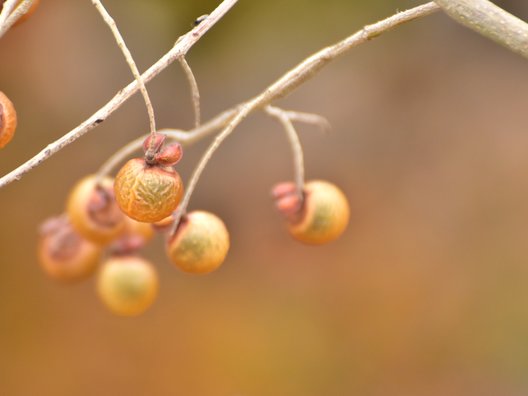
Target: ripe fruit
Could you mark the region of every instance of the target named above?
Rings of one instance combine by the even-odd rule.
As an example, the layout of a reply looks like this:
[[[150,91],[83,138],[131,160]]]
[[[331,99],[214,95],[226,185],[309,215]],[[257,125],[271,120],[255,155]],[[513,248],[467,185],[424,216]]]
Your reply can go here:
[[[16,129],[17,125],[17,115],[13,104],[10,100],[4,93],[0,91],[0,148],[2,148],[8,144],[12,139]]]
[[[326,243],[337,239],[345,230],[349,220],[350,211],[346,197],[338,187],[326,181],[316,180],[305,183],[303,198],[299,197],[293,183],[282,183],[276,186],[273,191],[277,207],[287,220],[289,233],[296,239],[303,243],[317,245]]]
[[[72,224],[77,231],[87,239],[98,244],[108,244],[119,236],[125,230],[125,217],[116,204],[112,188],[113,182],[111,178],[105,177],[97,185],[97,180],[95,175],[91,175],[84,178],[76,184],[71,192],[67,202],[67,212]]]
[[[193,211],[183,217],[174,235],[169,239],[167,247],[167,253],[170,260],[179,268],[185,272],[196,274],[203,274],[211,272],[220,266],[226,257],[229,247],[229,234],[222,220],[215,215],[211,213],[203,211]]]
[[[38,246],[38,254],[39,262],[44,271],[51,277],[58,280],[67,282],[80,280],[93,273],[97,266],[100,260],[102,252],[101,247],[82,238],[72,227],[66,216],[48,219],[41,228],[40,233],[40,238]]]
[[[159,221],[170,215],[175,210],[183,195],[183,184],[179,175],[171,166],[178,162],[182,155],[181,146],[177,144],[163,146],[164,135],[156,135],[154,139],[156,139],[151,148],[149,144],[151,137],[147,138],[144,144],[145,148],[145,157],[129,160],[117,174],[114,185],[115,196],[118,204],[122,211],[130,217],[138,221],[151,223]]]
[[[109,257],[103,265],[98,275],[97,284],[97,291],[99,296],[105,305],[113,312],[119,315],[128,316],[135,316],[144,312],[153,302],[157,296],[158,288],[158,277],[154,268],[150,262],[138,256],[131,255]]]

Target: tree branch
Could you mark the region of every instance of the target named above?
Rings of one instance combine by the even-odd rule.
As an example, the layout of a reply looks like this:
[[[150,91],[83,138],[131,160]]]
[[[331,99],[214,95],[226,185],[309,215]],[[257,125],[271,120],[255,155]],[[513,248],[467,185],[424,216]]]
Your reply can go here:
[[[14,181],[20,180],[22,176],[36,167],[60,150],[76,140],[101,123],[116,110],[139,89],[137,81],[133,81],[119,92],[106,104],[78,126],[52,143],[47,146],[32,158],[0,179],[0,188]],[[148,82],[156,76],[175,60],[185,55],[195,43],[235,5],[238,0],[224,0],[204,21],[180,38],[173,47],[141,76],[144,82]]]
[[[225,127],[219,143],[248,115],[255,110],[262,108],[280,98],[286,96],[336,58],[352,48],[370,40],[399,25],[430,14],[440,9],[434,2],[429,2],[406,11],[400,12],[379,22],[366,26],[358,32],[335,44],[317,52],[289,71],[257,96],[230,110],[225,111],[209,122],[189,133],[186,142],[193,142],[214,131]],[[102,122],[138,90],[138,84],[135,80],[118,93],[104,106],[80,125],[65,135],[49,145],[34,157],[0,179],[0,188],[14,181],[19,180],[22,176]],[[238,1],[236,0],[224,0],[224,2],[200,24],[177,41],[174,47],[141,76],[144,82],[148,82],[175,60],[185,55],[192,45]],[[188,190],[189,196],[195,183],[192,179]],[[199,177],[201,169],[195,174]]]
[[[451,17],[458,22],[488,38],[527,58],[528,58],[528,24],[487,0],[436,0],[436,3]]]

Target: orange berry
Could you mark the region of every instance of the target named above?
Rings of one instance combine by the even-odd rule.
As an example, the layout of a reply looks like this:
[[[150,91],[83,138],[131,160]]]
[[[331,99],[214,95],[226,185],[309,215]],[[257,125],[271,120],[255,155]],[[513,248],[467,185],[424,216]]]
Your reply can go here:
[[[66,216],[53,218],[45,222],[41,229],[38,247],[38,254],[39,262],[43,270],[51,277],[58,280],[68,282],[78,281],[92,274],[96,268],[100,260],[102,253],[102,247],[86,240],[79,235],[72,227]]]
[[[159,221],[170,215],[175,210],[181,199],[183,194],[183,183],[178,173],[172,167],[164,167],[156,165],[148,165],[143,158],[137,158],[128,161],[117,174],[114,185],[115,196],[118,204],[122,211],[130,217],[138,221],[151,223]]]
[[[224,260],[229,249],[229,234],[222,220],[212,213],[203,211],[193,211],[182,218],[174,236],[169,239],[167,246],[167,254],[172,263],[185,272],[196,274],[203,274],[211,272],[220,266]]]
[[[10,100],[4,93],[0,91],[0,148],[2,148],[10,142],[14,135],[17,125],[17,115],[13,104]]]
[[[121,235],[125,228],[125,217],[116,204],[112,187],[113,183],[112,179],[107,177],[103,178],[98,186],[97,180],[95,175],[89,175],[77,183],[72,190],[67,201],[67,212],[72,224],[77,231],[87,239],[93,242],[101,244],[107,244],[111,242]]]
[[[335,240],[343,233],[347,226],[350,214],[349,206],[346,197],[338,187],[328,182],[319,180],[315,180],[305,184],[303,198],[299,198],[294,192],[276,195],[277,199],[276,204],[280,212],[284,214],[288,222],[288,231],[293,237],[303,243],[317,245],[326,243]]]
[[[144,312],[154,301],[157,295],[158,289],[158,276],[152,264],[148,261],[138,256],[130,255],[123,256],[115,256],[108,258],[102,266],[97,278],[97,291],[99,296],[102,301],[110,310],[116,314],[124,316],[135,316]]]

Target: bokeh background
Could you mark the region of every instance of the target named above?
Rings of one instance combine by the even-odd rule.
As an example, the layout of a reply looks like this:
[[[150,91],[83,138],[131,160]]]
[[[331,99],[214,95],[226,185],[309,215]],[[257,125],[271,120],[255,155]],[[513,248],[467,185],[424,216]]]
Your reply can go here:
[[[401,27],[344,55],[278,105],[285,108],[321,113],[331,121],[333,130],[325,135],[312,126],[298,125],[305,151],[307,178],[324,178],[338,184],[347,193],[352,209],[351,224],[341,239],[324,247],[301,246],[288,237],[268,195],[273,183],[293,177],[290,153],[282,128],[262,114],[255,114],[229,139],[207,167],[190,207],[215,212],[226,221],[233,242],[228,258],[219,271],[204,277],[187,276],[171,266],[165,257],[161,236],[143,253],[157,265],[161,279],[160,297],[149,311],[137,318],[114,317],[96,298],[93,279],[77,285],[60,285],[45,277],[35,258],[38,225],[47,217],[62,212],[68,191],[77,180],[94,170],[119,147],[149,129],[142,99],[138,94],[100,126],[0,192],[0,394],[8,396],[45,395],[61,396],[102,394],[231,396],[446,395],[527,395],[528,391],[528,74],[527,61],[461,27],[440,13]],[[88,117],[132,79],[109,31],[89,1],[43,0],[35,16],[0,39],[0,87],[17,106],[19,125],[16,137],[0,154],[0,172],[5,174]],[[309,54],[350,34],[367,24],[419,3],[411,0],[292,0],[242,1],[190,51],[188,58],[200,85],[205,120],[257,93]],[[219,1],[199,0],[105,0],[142,71],[162,55],[199,15],[209,12]],[[187,85],[179,66],[174,64],[148,85],[160,127],[190,128],[193,121]],[[186,181],[208,142],[204,141],[188,149],[178,168]],[[496,2],[528,21],[528,4],[523,0]]]

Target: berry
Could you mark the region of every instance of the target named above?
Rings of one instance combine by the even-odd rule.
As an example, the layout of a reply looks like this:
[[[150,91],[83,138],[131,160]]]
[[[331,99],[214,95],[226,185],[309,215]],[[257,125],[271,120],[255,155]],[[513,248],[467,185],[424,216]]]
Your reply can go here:
[[[0,90],[0,148],[2,148],[10,142],[14,135],[17,125],[17,115],[13,104],[9,98],[2,92]]]
[[[215,215],[211,213],[203,211],[194,211],[182,217],[178,227],[174,235],[169,240],[167,246],[167,253],[170,260],[174,264],[184,272],[196,274],[203,274],[211,272],[220,266],[226,257],[229,247],[229,234],[222,220]]]
[[[110,310],[116,314],[124,316],[135,316],[144,312],[154,301],[157,295],[158,289],[158,276],[152,264],[148,261],[138,256],[132,255],[125,255],[123,256],[112,256],[104,263],[98,275],[97,284],[97,291],[99,296],[102,301]]]
[[[144,158],[132,159],[125,164],[118,173],[115,180],[114,189],[117,202],[122,211],[132,218],[138,221],[152,223],[162,220],[174,211],[181,200],[183,193],[183,185],[180,175],[171,167],[181,159],[182,151],[180,144],[163,145],[166,136],[157,134],[147,138],[143,144],[145,153]]]
[[[299,197],[293,183],[282,183],[276,186],[273,190],[277,208],[286,218],[289,232],[294,238],[303,243],[315,245],[323,244],[337,239],[345,230],[349,220],[350,211],[346,197],[338,187],[326,181],[315,180],[305,184],[303,196]]]
[[[98,185],[95,175],[91,175],[84,178],[75,185],[70,194],[67,204],[67,212],[73,226],[82,236],[91,241],[103,245],[111,242],[121,235],[125,228],[125,217],[116,204],[112,187],[113,183],[112,179],[107,177],[103,178]]]
[[[51,277],[60,281],[71,282],[80,280],[85,278],[94,272],[100,260],[102,253],[102,247],[84,239],[74,230],[66,216],[48,219],[41,228],[38,249],[38,254],[39,262],[43,270]]]

